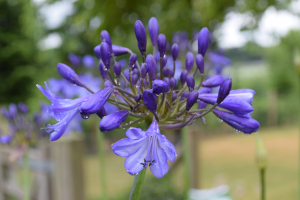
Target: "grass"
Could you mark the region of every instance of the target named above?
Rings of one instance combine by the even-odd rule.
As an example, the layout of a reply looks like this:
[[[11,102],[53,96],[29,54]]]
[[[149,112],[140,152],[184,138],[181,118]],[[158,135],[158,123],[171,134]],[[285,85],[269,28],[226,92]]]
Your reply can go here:
[[[241,133],[237,134],[233,132],[228,135],[214,136],[206,137],[199,142],[200,168],[199,179],[201,188],[210,188],[224,183],[229,185],[233,199],[246,200],[252,200],[259,199],[259,175],[256,167],[255,158],[255,135],[246,136]],[[298,135],[299,131],[297,126],[290,127],[261,129],[259,132],[261,135],[268,153],[268,166],[266,174],[266,195],[267,199],[277,200],[288,199],[297,199],[298,191],[298,152],[299,140]],[[172,172],[167,174],[163,179],[156,179],[148,169],[144,186],[142,194],[142,199],[167,199],[172,200],[182,199],[183,177],[183,167],[181,163]],[[108,194],[111,199],[128,199],[133,177],[127,174],[123,164],[125,159],[117,156],[110,152],[106,152],[106,169]],[[87,156],[85,164],[86,190],[87,199],[92,200],[98,200],[101,195],[101,187],[99,179],[97,156]]]

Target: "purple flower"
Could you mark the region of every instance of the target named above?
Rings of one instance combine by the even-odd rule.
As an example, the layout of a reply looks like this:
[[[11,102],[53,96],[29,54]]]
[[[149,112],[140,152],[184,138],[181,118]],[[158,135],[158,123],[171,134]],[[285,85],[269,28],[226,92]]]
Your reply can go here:
[[[100,36],[102,41],[107,43],[110,49],[110,52],[113,52],[111,39],[109,34],[108,31],[104,30],[102,31],[101,32]]]
[[[203,28],[202,28],[198,36],[198,53],[202,55],[204,58],[207,48],[208,48],[209,40],[209,32],[207,28],[205,27]]]
[[[204,59],[202,55],[201,54],[197,54],[196,59],[195,57],[197,67],[202,75],[204,72]]]
[[[228,113],[230,112],[223,111],[216,109],[213,110],[213,111],[216,116],[232,127],[238,131],[241,131],[247,134],[252,134],[250,133],[255,132],[260,128],[260,124],[255,120],[248,116],[239,116],[233,113]]]
[[[236,91],[234,90],[229,93],[229,95],[217,106],[226,109],[238,115],[243,116],[251,114],[254,110],[252,106],[253,96],[252,90],[247,89],[243,89]],[[218,94],[216,93],[212,93],[210,94],[201,94],[197,97],[202,101],[213,105],[217,102]]]
[[[80,56],[77,56],[77,55],[73,53],[69,53],[68,58],[72,65],[77,66],[79,66],[81,64],[81,60]]]
[[[109,47],[107,43],[106,42],[102,42],[100,46],[100,55],[103,62],[106,68],[106,69],[110,69],[110,58],[111,56]]]
[[[222,84],[223,80],[223,77],[220,75],[215,75],[211,77],[204,81],[203,80],[202,86],[207,87],[216,87]]]
[[[89,68],[90,68],[94,67],[95,63],[94,61],[94,57],[90,55],[85,55],[82,60],[84,65]]]
[[[149,35],[153,46],[156,46],[157,42],[157,40],[159,32],[159,25],[157,19],[154,17],[153,17],[149,20],[148,25]]]
[[[144,78],[145,78],[146,74],[147,74],[147,67],[148,69],[147,63],[142,63],[141,68],[141,77]]]
[[[171,90],[172,88],[172,90],[176,87],[177,83],[177,81],[173,76],[171,79],[170,77],[169,84]]]
[[[165,54],[167,43],[167,42],[166,38],[164,34],[160,34],[158,37],[158,42],[157,40],[158,45],[158,49],[160,54],[160,57],[163,57]]]
[[[28,108],[26,104],[21,102],[19,104],[18,102],[18,107],[20,111],[24,114],[27,114],[28,112]]]
[[[9,111],[8,111],[6,107],[1,107],[1,114],[7,119],[11,119],[12,118]]]
[[[118,56],[126,54],[130,52],[130,50],[128,48],[120,46],[114,45],[112,45],[112,49],[114,56]]]
[[[171,52],[173,60],[173,61],[177,61],[176,60],[178,56],[179,50],[178,44],[174,43],[171,48]]]
[[[151,54],[147,55],[146,60],[146,61],[148,68],[147,70],[151,80],[155,80],[156,76],[156,63],[154,58]]]
[[[119,62],[116,62],[114,65],[114,71],[116,78],[119,78],[121,73],[122,68]]]
[[[216,53],[210,52],[209,55],[209,59],[215,64],[219,64],[223,66],[226,66],[231,65],[231,60],[228,58],[222,55]]]
[[[189,73],[192,69],[194,64],[194,57],[192,52],[188,52],[186,55],[186,68]]]
[[[0,138],[0,143],[5,144],[6,144],[10,143],[13,139],[13,135],[11,134],[7,134],[9,135],[1,135]]]
[[[210,88],[202,87],[202,88],[198,90],[199,95],[202,94],[208,93],[212,93],[212,88]]]
[[[157,95],[154,94],[152,89],[146,89],[143,93],[143,101],[145,104],[148,110],[153,113],[155,112],[157,108],[157,104],[156,99],[157,99]]]
[[[99,123],[99,128],[101,132],[105,132],[113,130],[119,127],[126,119],[129,113],[129,111],[125,110],[123,111],[118,111],[112,114],[105,116]]]
[[[105,80],[107,75],[107,71],[106,67],[105,67],[103,62],[101,61],[103,60],[99,60],[99,70],[101,75],[103,79],[104,80]]]
[[[190,92],[194,90],[195,84],[195,80],[193,76],[189,74],[189,75],[186,76],[186,82]]]
[[[187,75],[188,75],[188,71],[187,70],[183,70],[181,73],[180,78],[182,87],[184,84],[185,84]]]
[[[126,131],[127,138],[122,139],[112,145],[112,149],[115,154],[119,156],[126,157],[125,164],[126,169],[129,174],[135,176],[141,171],[149,166],[152,173],[158,178],[162,178],[168,171],[168,165],[167,160],[174,161],[177,155],[175,148],[167,139],[163,134],[161,136],[157,121],[153,121],[148,130],[147,131],[143,131],[140,129],[132,127]]]
[[[78,76],[75,71],[68,66],[64,64],[60,63],[58,63],[57,68],[62,77],[66,80],[73,84],[75,84],[79,86],[83,87],[84,85]]]
[[[225,79],[221,85],[219,89],[218,97],[216,102],[219,104],[227,97],[230,91],[232,86],[232,82],[231,78],[227,78],[229,79]]]
[[[10,104],[9,105],[9,111],[11,118],[15,117],[18,112],[16,104],[12,103]]]
[[[187,99],[186,107],[186,111],[189,111],[193,105],[197,102],[198,96],[198,91],[194,91],[190,93]]]
[[[153,93],[157,95],[159,95],[161,93],[167,93],[169,90],[169,85],[166,81],[162,80],[159,80],[157,79],[153,81]]]
[[[132,53],[129,59],[129,67],[134,67],[132,66],[136,63],[137,59],[137,54],[133,53],[133,55]]]
[[[134,27],[136,38],[138,43],[138,47],[142,55],[144,55],[146,51],[147,41],[146,32],[145,28],[143,24],[140,20],[137,20],[135,23]]]

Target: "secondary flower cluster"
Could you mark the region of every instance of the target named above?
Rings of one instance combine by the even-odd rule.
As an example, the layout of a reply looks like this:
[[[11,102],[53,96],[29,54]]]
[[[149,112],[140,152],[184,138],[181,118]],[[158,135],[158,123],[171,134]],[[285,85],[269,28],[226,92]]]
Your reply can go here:
[[[209,43],[209,32],[207,28],[203,28],[197,35],[198,43],[198,52],[196,56],[190,51],[186,53],[185,64],[186,69],[180,73],[180,85],[174,76],[177,69],[176,64],[179,52],[179,45],[175,43],[171,46],[172,65],[167,65],[167,40],[164,34],[159,34],[159,27],[157,19],[153,17],[148,22],[148,30],[153,48],[153,54],[147,54],[147,36],[145,27],[141,21],[136,21],[134,28],[138,46],[143,63],[139,63],[137,54],[125,47],[113,45],[109,34],[106,30],[102,31],[100,36],[102,41],[94,50],[99,62],[99,70],[104,82],[104,89],[95,92],[88,87],[71,68],[64,64],[58,63],[57,68],[62,77],[71,83],[87,89],[92,94],[76,99],[58,99],[49,89],[45,83],[46,89],[38,85],[37,86],[52,103],[49,110],[55,117],[58,123],[54,125],[47,125],[47,131],[51,133],[50,140],[55,140],[59,139],[74,116],[78,113],[86,120],[90,114],[96,114],[102,119],[99,124],[100,131],[105,132],[120,128],[130,127],[126,132],[127,138],[119,141],[112,145],[112,149],[117,155],[126,157],[125,166],[129,174],[135,175],[148,166],[156,177],[161,178],[168,170],[167,160],[174,161],[176,157],[175,147],[160,133],[160,129],[175,130],[180,129],[195,122],[200,117],[203,121],[205,115],[212,111],[219,118],[237,130],[249,133],[259,130],[259,123],[248,115],[254,110],[251,105],[254,91],[249,89],[231,90],[231,78],[225,79],[220,75],[215,75],[204,80],[205,63],[204,59]],[[130,53],[128,68],[124,70],[116,57]],[[143,121],[152,123],[146,132],[131,126]],[[107,115],[104,105],[108,102],[116,106],[120,109],[114,113]],[[122,126],[129,115],[137,119]],[[212,89],[220,88],[217,93],[212,93]],[[198,101],[198,109],[191,109]],[[215,109],[217,107],[228,110],[227,111]],[[199,70],[200,78],[195,78],[198,72]],[[208,104],[212,104],[211,108],[206,108]],[[159,58],[155,57],[157,49]]]

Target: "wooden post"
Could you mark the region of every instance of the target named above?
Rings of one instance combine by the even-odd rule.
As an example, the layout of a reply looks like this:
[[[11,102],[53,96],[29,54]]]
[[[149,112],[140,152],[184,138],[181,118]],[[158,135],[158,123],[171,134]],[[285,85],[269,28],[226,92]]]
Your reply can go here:
[[[53,160],[52,182],[53,194],[53,200],[81,200],[85,199],[84,187],[83,172],[84,144],[81,135],[77,134],[69,134],[61,138],[57,141],[51,143],[51,153]]]

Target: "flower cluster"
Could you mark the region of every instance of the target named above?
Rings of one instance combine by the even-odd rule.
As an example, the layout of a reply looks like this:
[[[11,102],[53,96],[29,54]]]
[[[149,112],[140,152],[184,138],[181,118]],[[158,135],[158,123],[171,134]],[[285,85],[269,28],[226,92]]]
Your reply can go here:
[[[127,138],[119,141],[112,145],[112,149],[116,155],[126,157],[125,166],[129,174],[135,175],[148,166],[156,177],[161,178],[168,170],[167,160],[174,161],[176,157],[175,147],[159,132],[163,129],[170,130],[180,129],[193,123],[199,118],[203,120],[205,115],[212,112],[220,119],[239,131],[249,134],[259,129],[259,123],[250,117],[250,113],[253,111],[252,102],[254,91],[249,89],[231,90],[232,83],[230,78],[224,79],[219,73],[204,80],[205,63],[204,59],[209,45],[209,31],[205,27],[197,34],[198,52],[196,56],[190,50],[186,53],[184,70],[180,72],[180,85],[175,77],[179,52],[179,46],[185,45],[174,43],[170,48],[172,63],[168,65],[167,48],[167,40],[165,34],[159,34],[159,23],[153,16],[148,22],[148,31],[153,49],[153,54],[147,53],[147,35],[145,27],[141,21],[136,21],[134,29],[142,62],[137,61],[139,56],[126,47],[113,45],[109,34],[105,29],[101,33],[101,44],[95,47],[94,51],[99,61],[99,70],[104,82],[104,88],[96,92],[89,88],[71,68],[64,64],[58,63],[57,68],[62,77],[69,82],[83,88],[87,89],[91,94],[75,99],[58,99],[49,89],[45,83],[46,89],[38,85],[37,86],[52,103],[49,108],[49,112],[53,113],[58,123],[54,125],[48,125],[46,130],[51,133],[50,140],[55,140],[59,139],[74,116],[79,112],[86,120],[90,114],[96,114],[102,119],[99,124],[100,132],[106,132],[119,128],[123,129],[130,127],[126,132]],[[117,60],[117,56],[130,54],[127,70],[123,68]],[[107,102],[117,106],[119,110],[114,113],[108,115],[104,107]],[[132,126],[143,121],[150,125],[149,129],[145,131]],[[210,58],[224,63],[224,58],[210,53]],[[137,119],[122,126],[129,115]],[[197,102],[198,102],[198,109],[192,109]],[[212,104],[211,108],[206,108],[208,104]],[[212,94],[213,89],[218,91]],[[201,75],[197,79],[197,73]]]

